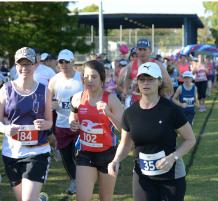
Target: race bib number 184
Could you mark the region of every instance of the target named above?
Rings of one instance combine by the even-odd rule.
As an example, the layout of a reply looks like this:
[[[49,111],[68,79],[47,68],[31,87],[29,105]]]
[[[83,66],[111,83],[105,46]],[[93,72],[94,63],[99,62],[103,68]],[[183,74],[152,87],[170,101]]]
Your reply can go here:
[[[12,136],[13,139],[21,142],[22,145],[34,145],[38,144],[38,131],[36,130],[35,129],[34,125],[21,125],[21,127],[16,135]]]

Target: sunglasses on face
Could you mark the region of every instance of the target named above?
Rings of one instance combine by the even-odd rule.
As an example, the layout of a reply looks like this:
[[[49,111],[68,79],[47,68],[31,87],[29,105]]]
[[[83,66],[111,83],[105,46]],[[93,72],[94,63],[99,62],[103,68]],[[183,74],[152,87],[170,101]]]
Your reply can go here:
[[[58,61],[58,63],[63,64],[65,63],[68,64],[71,62],[63,59],[62,59]]]
[[[145,51],[147,49],[145,48],[138,48],[139,51]]]

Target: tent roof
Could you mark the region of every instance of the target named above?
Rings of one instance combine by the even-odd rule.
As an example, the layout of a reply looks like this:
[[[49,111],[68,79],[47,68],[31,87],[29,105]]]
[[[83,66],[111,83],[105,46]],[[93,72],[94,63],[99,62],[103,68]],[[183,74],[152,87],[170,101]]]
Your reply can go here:
[[[145,13],[147,14],[139,13],[104,13],[104,28],[107,29],[119,29],[121,24],[123,29],[127,29],[132,28],[130,29],[141,28],[150,28],[153,23],[155,28],[181,28],[184,23],[185,19],[191,22],[194,27],[199,28],[203,28],[204,26],[199,17],[195,14],[159,14]],[[98,13],[79,13],[78,17],[79,19],[79,24],[92,25],[96,28],[98,28]]]

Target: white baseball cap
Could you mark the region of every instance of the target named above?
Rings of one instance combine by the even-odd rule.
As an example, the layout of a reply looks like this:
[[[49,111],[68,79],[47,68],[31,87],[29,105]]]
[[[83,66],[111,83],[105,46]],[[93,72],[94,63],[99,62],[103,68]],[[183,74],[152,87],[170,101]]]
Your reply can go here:
[[[40,61],[45,61],[49,55],[48,53],[42,53],[40,57]]]
[[[74,60],[74,56],[73,52],[67,49],[64,49],[60,51],[58,55],[58,61],[64,59],[62,60],[70,61],[70,62]]]
[[[194,77],[191,71],[185,71],[182,76],[184,77],[182,78],[187,77],[192,78],[193,80]]]
[[[159,65],[153,62],[147,62],[145,63],[140,65],[140,67],[138,69],[137,77],[142,74],[146,74],[151,76],[155,78],[162,78],[162,75]]]
[[[21,59],[26,59],[32,62],[33,64],[36,63],[36,55],[35,51],[31,48],[27,47],[23,47],[23,48],[17,50],[15,54],[15,63],[16,63]]]

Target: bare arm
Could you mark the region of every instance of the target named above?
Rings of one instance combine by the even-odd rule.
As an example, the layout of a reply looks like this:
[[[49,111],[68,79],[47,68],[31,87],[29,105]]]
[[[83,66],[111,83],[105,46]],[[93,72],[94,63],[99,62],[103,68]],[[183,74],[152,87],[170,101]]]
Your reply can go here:
[[[197,87],[195,85],[195,106],[199,107],[199,102],[197,90]]]
[[[129,89],[131,82],[131,76],[130,78],[131,70],[132,62],[128,64],[126,68],[127,68],[127,71],[124,79],[124,83],[123,94],[125,94],[126,95]]]
[[[6,135],[11,136],[15,135],[18,132],[19,126],[15,125],[9,125],[5,124],[4,119],[4,109],[6,101],[6,92],[5,85],[3,85],[3,86],[0,90],[0,132]]]
[[[187,122],[186,124],[181,127],[182,128],[177,129],[178,134],[182,137],[183,141],[181,145],[176,149],[176,151],[163,158],[157,162],[157,168],[161,169],[165,169],[167,170],[171,169],[175,161],[175,156],[179,158],[181,158],[187,153],[188,153],[195,144],[196,142],[195,136],[193,133],[193,131],[191,125]]]
[[[105,115],[107,115],[110,120],[119,132],[120,130],[121,132],[121,122],[122,116],[124,109],[118,98],[114,95],[110,94],[109,99],[108,105],[100,100],[97,104],[97,109],[102,109],[104,111]]]
[[[181,86],[179,86],[174,94],[172,98],[172,101],[177,105],[183,108],[187,105],[185,105],[186,103],[185,104],[180,102],[178,99],[180,94],[181,94]]]
[[[182,128],[177,129],[178,134],[182,137],[183,141],[183,142],[177,149],[174,153],[176,153],[174,154],[180,158],[182,157],[187,153],[188,153],[195,144],[196,143],[196,139],[191,126],[188,122],[186,124],[181,127]]]
[[[122,160],[126,158],[132,147],[133,143],[133,142],[128,132],[122,129],[121,136],[121,140],[118,146],[115,156],[113,160],[108,166],[108,173],[113,176],[116,176],[118,174],[119,164]]]

